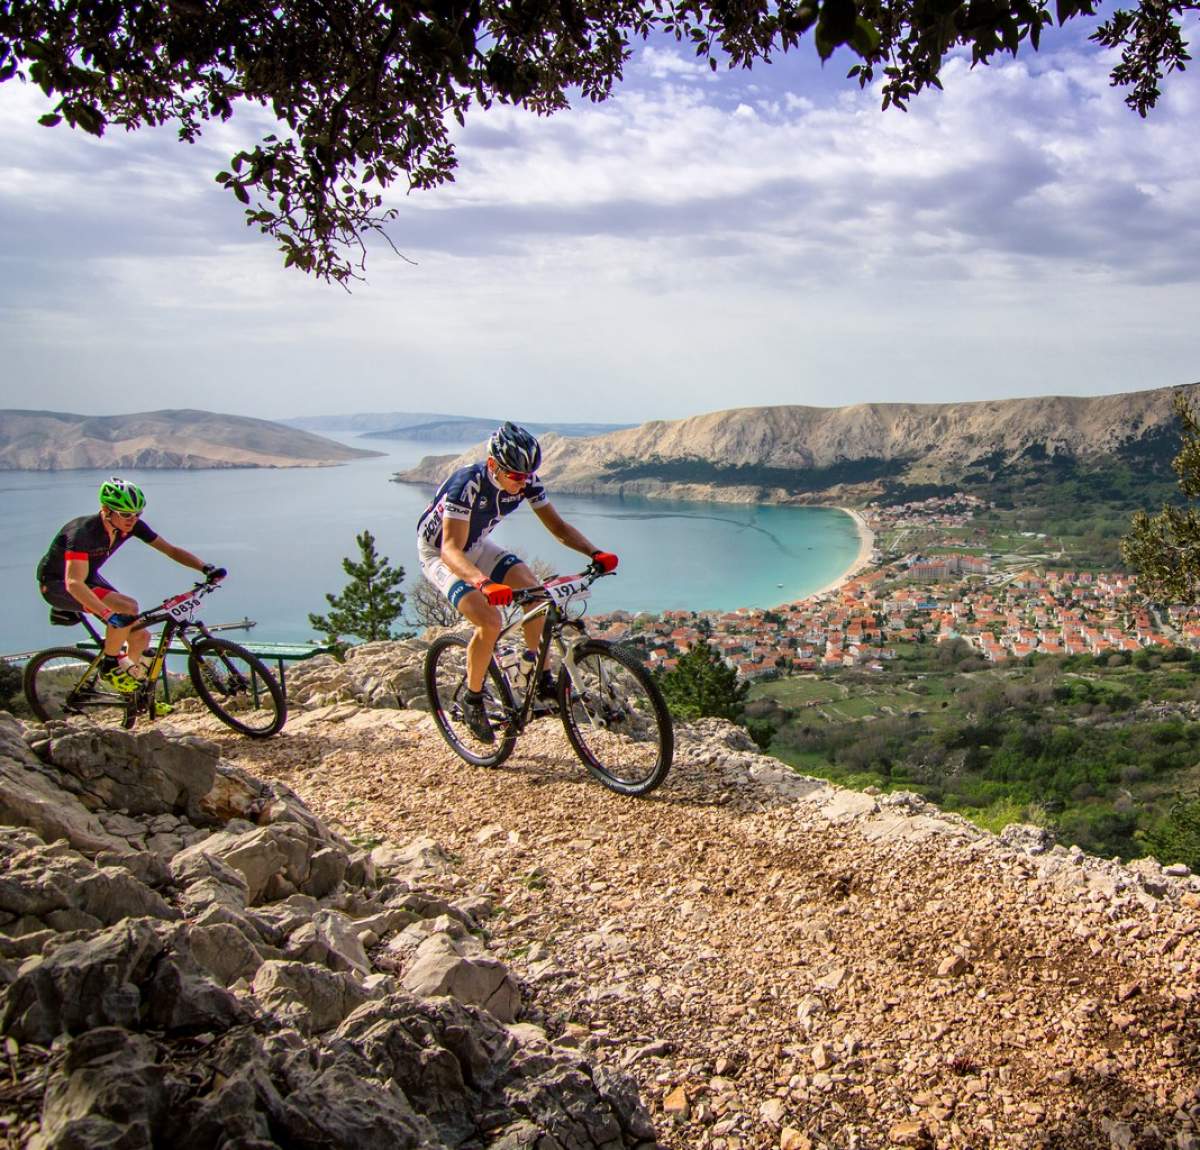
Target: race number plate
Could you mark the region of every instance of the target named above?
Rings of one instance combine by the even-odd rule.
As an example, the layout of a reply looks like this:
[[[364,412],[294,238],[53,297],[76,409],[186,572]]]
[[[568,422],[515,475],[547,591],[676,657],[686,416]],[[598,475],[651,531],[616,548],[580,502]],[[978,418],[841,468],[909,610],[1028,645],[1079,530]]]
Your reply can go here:
[[[169,601],[166,608],[169,615],[177,621],[190,621],[195,611],[200,604],[200,598],[192,595],[184,595],[173,601]]]
[[[545,585],[546,590],[554,601],[561,606],[573,600],[582,600],[590,597],[590,590],[582,580],[568,578],[548,581]]]

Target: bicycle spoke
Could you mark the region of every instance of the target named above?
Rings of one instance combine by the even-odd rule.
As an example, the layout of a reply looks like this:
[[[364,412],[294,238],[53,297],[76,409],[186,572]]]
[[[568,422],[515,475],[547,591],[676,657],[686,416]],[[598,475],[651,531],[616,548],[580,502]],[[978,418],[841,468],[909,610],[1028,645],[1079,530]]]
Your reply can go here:
[[[589,770],[610,788],[626,794],[645,795],[660,784],[669,768],[674,747],[669,715],[656,686],[636,658],[620,648],[600,642],[582,643],[561,689],[562,718],[571,743]]]
[[[466,724],[463,712],[463,695],[467,688],[467,667],[466,640],[459,636],[450,635],[439,638],[430,648],[426,656],[425,669],[426,692],[434,719],[440,732],[452,750],[467,762],[483,766],[498,766],[509,756],[516,740],[511,725],[513,706],[511,692],[499,669],[492,662],[483,687],[484,709],[493,730],[495,742],[488,743],[478,738]]]
[[[101,681],[95,672],[88,673],[95,660],[94,654],[81,649],[57,648],[42,652],[26,665],[23,680],[25,697],[36,717],[43,721],[87,714],[96,720],[125,722],[130,713],[132,704],[127,697]]]
[[[189,655],[188,670],[192,683],[203,702],[226,725],[251,737],[268,737],[281,729],[286,719],[286,707],[281,690],[274,678],[258,658],[236,644],[222,639],[208,638],[195,643]]]

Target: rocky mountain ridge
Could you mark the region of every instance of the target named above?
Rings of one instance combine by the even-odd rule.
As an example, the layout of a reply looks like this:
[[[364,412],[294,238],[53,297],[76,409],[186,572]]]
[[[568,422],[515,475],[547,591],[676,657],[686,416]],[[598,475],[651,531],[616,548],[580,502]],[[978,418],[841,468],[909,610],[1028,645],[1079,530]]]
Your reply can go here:
[[[652,800],[622,800],[587,778],[553,718],[534,724],[503,769],[472,769],[450,753],[417,703],[422,640],[354,647],[344,663],[318,656],[288,674],[292,719],[276,739],[244,741],[186,700],[160,729],[143,734],[0,722],[0,813],[8,831],[0,883],[0,1026],[16,1039],[8,1130],[43,1126],[32,1146],[151,1145],[98,1123],[128,1122],[132,1099],[152,1128],[167,1113],[200,1146],[389,1146],[589,1150],[854,1150],[1028,1147],[1197,1150],[1200,1145],[1200,878],[1147,860],[1126,866],[1054,844],[1039,827],[1011,827],[998,838],[909,794],[861,795],[801,776],[758,752],[743,730],[714,719],[679,727],[673,773]],[[79,995],[104,968],[125,978],[111,993]]]
[[[544,439],[543,478],[562,493],[695,499],[735,502],[814,502],[870,499],[890,487],[983,485],[1013,467],[1089,466],[1118,460],[1164,468],[1178,448],[1178,430],[1172,404],[1176,387],[1097,397],[1053,397],[946,404],[861,404],[837,408],[789,406],[732,409],[675,421],[660,421],[586,440],[566,440],[549,434]],[[481,457],[482,447],[456,458],[432,457],[397,477],[400,481],[433,484],[442,480],[450,467]],[[1200,383],[1181,389],[1195,401],[1200,397]]]
[[[287,426],[315,432],[328,431],[353,431],[368,439],[372,438],[461,443],[474,438],[487,438],[501,421],[497,418],[428,413],[394,412],[390,413],[362,413],[289,418],[281,421]],[[625,428],[630,424],[606,423],[531,422],[524,424],[537,434],[552,432],[571,437],[590,436]]]
[[[0,411],[0,470],[151,469],[176,469],[327,466],[381,454],[345,446],[323,437],[263,420],[192,410],[169,410],[113,416],[88,416],[65,413],[18,410]]]

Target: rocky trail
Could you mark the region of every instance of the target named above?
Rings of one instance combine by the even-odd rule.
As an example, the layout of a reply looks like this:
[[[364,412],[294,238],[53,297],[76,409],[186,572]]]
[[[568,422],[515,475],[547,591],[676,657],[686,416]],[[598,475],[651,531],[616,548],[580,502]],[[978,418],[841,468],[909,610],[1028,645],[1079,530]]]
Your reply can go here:
[[[342,703],[295,714],[281,736],[259,744],[234,736],[206,716],[173,716],[172,725],[219,743],[222,758],[260,777],[290,785],[324,819],[358,845],[431,838],[444,850],[465,893],[491,896],[486,945],[520,981],[526,1014],[557,1043],[637,1078],[661,1145],[679,1150],[888,1146],[1200,1148],[1200,1031],[1196,1003],[1200,955],[1200,880],[1147,863],[1127,868],[1047,844],[1033,828],[1013,828],[1000,840],[909,796],[869,797],[797,778],[729,725],[710,721],[681,730],[675,769],[659,792],[645,800],[620,798],[586,776],[552,719],[526,732],[509,762],[495,771],[470,767],[452,755],[425,714]]]

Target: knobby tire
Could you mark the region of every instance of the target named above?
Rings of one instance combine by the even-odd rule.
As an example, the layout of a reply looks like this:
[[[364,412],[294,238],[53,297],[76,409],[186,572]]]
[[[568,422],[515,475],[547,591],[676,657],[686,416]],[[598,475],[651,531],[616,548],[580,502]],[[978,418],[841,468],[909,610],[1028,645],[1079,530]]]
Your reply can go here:
[[[188,656],[188,674],[198,695],[211,712],[229,727],[251,738],[268,738],[283,728],[287,716],[287,709],[282,690],[275,678],[259,658],[237,644],[218,638],[205,638],[194,644]]]
[[[434,641],[427,652],[424,665],[424,683],[433,718],[440,733],[455,754],[472,765],[494,767],[501,765],[511,754],[516,742],[516,734],[508,720],[514,710],[513,694],[506,679],[494,660],[490,662],[484,686],[485,709],[491,722],[496,741],[490,745],[476,738],[466,725],[461,712],[462,695],[466,688],[466,639],[458,635],[443,635]]]
[[[123,727],[132,726],[136,710],[131,699],[100,682],[97,674],[90,675],[78,703],[68,708],[65,696],[84,678],[84,673],[96,659],[96,653],[83,648],[62,647],[43,650],[26,663],[23,673],[23,690],[25,698],[34,715],[42,722],[66,718],[72,715],[94,715],[100,721],[119,721]]]
[[[562,721],[571,746],[587,768],[603,785],[621,794],[640,797],[651,793],[667,776],[673,759],[674,737],[669,711],[657,685],[639,659],[627,649],[602,640],[586,640],[573,648],[573,673],[565,665],[559,677],[558,698]]]

